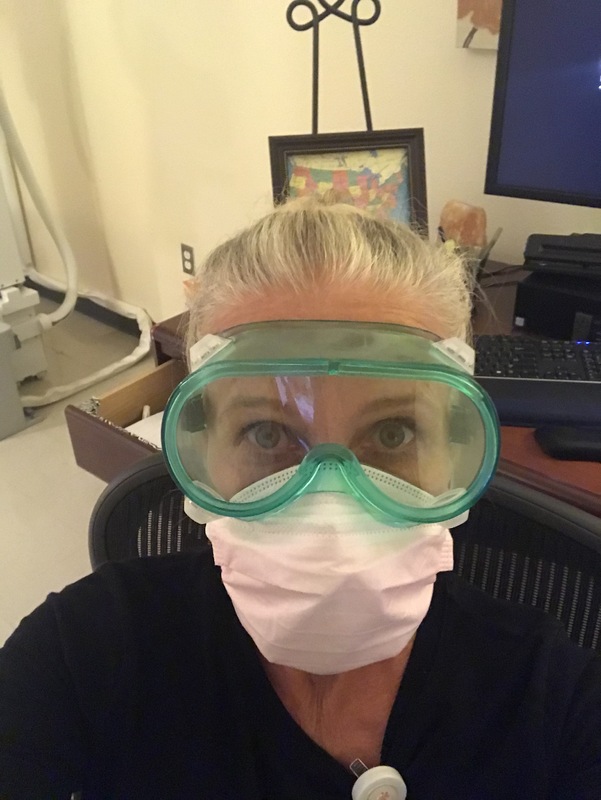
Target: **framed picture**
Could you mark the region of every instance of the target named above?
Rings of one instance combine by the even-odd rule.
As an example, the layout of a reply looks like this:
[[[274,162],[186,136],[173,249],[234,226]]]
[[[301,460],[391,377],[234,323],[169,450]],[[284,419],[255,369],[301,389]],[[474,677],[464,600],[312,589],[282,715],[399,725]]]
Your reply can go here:
[[[396,130],[280,136],[269,137],[273,195],[276,203],[282,202],[288,197],[297,197],[334,189],[359,207],[427,231],[427,204],[423,129],[401,129]]]

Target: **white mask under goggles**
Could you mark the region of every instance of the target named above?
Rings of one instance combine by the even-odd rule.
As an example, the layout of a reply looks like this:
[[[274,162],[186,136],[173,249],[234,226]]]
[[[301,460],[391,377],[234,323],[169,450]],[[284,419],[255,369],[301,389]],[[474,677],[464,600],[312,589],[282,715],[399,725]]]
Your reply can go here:
[[[498,418],[491,399],[472,377],[474,350],[458,339],[441,340],[426,331],[390,324],[335,321],[274,321],[237,326],[219,335],[206,335],[190,349],[191,373],[176,387],[165,410],[162,434],[164,456],[174,479],[188,499],[187,512],[200,523],[223,516],[247,520],[270,517],[304,495],[314,492],[342,492],[353,496],[374,518],[399,527],[440,522],[457,525],[486,489],[496,466],[499,448]]]

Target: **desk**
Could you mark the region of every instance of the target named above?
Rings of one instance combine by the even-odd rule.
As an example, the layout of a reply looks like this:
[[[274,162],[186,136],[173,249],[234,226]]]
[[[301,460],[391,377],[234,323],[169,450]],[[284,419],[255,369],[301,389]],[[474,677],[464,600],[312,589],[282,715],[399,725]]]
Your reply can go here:
[[[532,428],[503,427],[501,435],[501,455],[499,463],[498,472],[523,484],[570,503],[601,518],[601,463],[569,461],[563,461],[551,458],[542,451],[535,439]]]
[[[533,429],[525,428],[503,427],[501,431],[501,454],[498,472],[525,485],[543,492],[601,517],[601,463],[565,461],[555,460],[543,453],[533,435]],[[511,333],[516,287],[511,284],[529,274],[525,272],[513,273],[507,279],[508,285],[490,289],[486,301],[476,302],[473,324],[474,332],[480,334]],[[185,360],[185,350],[183,341],[186,324],[186,315],[182,314],[154,326],[152,334],[157,364],[173,358]],[[500,269],[503,265],[492,262],[487,270]]]

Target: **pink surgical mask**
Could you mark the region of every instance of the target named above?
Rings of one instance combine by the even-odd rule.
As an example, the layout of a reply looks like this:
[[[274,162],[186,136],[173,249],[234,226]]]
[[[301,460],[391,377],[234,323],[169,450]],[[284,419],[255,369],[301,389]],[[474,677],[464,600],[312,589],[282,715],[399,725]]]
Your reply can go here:
[[[337,674],[396,656],[407,645],[428,612],[437,573],[453,568],[453,543],[448,529],[439,523],[398,529],[375,520],[351,497],[336,493],[308,494],[271,519],[250,522],[224,517],[207,524],[206,532],[213,545],[215,563],[222,568],[222,579],[242,625],[267,661],[316,674]]]

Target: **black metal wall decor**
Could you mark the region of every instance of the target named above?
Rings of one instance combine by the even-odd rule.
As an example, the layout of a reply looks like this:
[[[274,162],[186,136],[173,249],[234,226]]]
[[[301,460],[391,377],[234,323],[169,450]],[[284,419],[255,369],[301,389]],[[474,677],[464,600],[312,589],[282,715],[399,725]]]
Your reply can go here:
[[[380,16],[381,8],[380,0],[369,0],[373,9],[370,17],[359,17],[359,10],[362,0],[352,0],[350,13],[341,10],[346,0],[316,0],[322,10],[311,0],[293,0],[287,10],[287,21],[292,28],[297,31],[313,30],[313,42],[312,115],[312,133],[316,135],[318,131],[319,77],[319,27],[322,21],[332,15],[348,22],[352,23],[366,123],[366,131],[373,131],[361,37],[361,28],[375,23]],[[300,7],[308,10],[310,14],[310,20],[303,22],[295,21],[295,13]]]
[[[287,9],[287,22],[296,31],[313,31],[312,134],[269,137],[273,195],[276,203],[285,202],[287,198],[300,197],[334,190],[337,196],[354,205],[378,215],[411,225],[427,235],[427,208],[423,128],[373,131],[361,37],[361,28],[376,23],[381,13],[380,0],[371,0],[371,15],[359,14],[360,0],[351,0],[350,11],[342,10],[346,0],[292,0]],[[367,131],[318,134],[319,76],[319,25],[331,15],[352,24]],[[304,21],[300,21],[301,8],[305,10]]]

